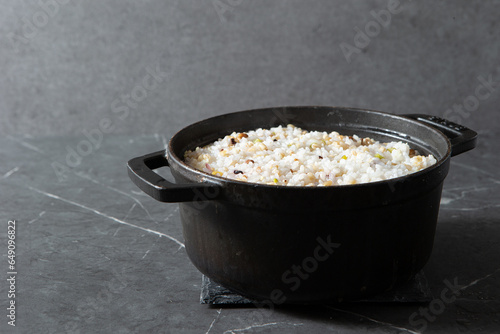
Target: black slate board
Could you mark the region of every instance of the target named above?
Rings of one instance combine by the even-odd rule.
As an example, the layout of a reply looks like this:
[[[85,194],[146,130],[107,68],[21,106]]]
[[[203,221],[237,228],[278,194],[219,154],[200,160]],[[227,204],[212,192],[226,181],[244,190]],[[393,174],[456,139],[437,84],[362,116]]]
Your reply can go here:
[[[432,294],[429,288],[425,275],[422,271],[416,275],[414,279],[403,285],[401,285],[391,290],[370,298],[359,300],[351,301],[357,303],[429,303],[433,298]],[[254,304],[255,302],[225,288],[204,275],[202,275],[202,284],[200,300],[200,304],[219,305],[241,305]]]

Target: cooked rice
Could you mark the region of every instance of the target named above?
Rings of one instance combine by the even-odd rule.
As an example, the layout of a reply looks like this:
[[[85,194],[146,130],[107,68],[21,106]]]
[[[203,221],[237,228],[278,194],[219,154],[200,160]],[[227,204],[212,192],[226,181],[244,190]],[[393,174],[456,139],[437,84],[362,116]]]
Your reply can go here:
[[[295,186],[329,186],[355,184],[379,181],[399,177],[419,171],[436,163],[436,159],[432,155],[424,156],[420,155],[407,144],[402,142],[381,143],[369,138],[361,138],[357,136],[343,136],[336,132],[306,131],[291,125],[238,133],[236,132],[202,148],[198,147],[193,151],[185,151],[185,163],[204,172],[230,179],[263,184]]]

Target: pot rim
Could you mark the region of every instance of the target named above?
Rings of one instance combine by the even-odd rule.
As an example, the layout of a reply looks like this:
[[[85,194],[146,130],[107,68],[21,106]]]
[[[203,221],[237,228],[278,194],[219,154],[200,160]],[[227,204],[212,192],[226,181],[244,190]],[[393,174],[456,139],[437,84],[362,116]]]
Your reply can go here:
[[[176,132],[169,141],[165,155],[169,162],[173,160],[177,165],[194,174],[203,182],[207,182],[221,186],[231,185],[245,187],[254,187],[286,190],[299,189],[309,191],[318,191],[318,189],[326,189],[322,191],[332,191],[332,189],[360,189],[401,182],[429,173],[445,164],[450,157],[452,152],[452,145],[448,136],[434,127],[425,123],[412,118],[401,115],[369,109],[331,106],[279,106],[281,107],[258,108],[222,114],[204,119],[191,124]],[[447,144],[447,152],[435,164],[417,172],[394,178],[384,180],[362,183],[345,185],[323,186],[302,186],[272,185],[250,182],[239,181],[209,174],[186,164],[182,158],[175,154],[173,147],[173,143],[177,136],[191,128],[201,124],[210,120],[214,120],[220,117],[224,117],[256,111],[279,109],[307,109],[315,109],[349,110],[394,117],[406,122],[412,123],[419,126],[423,125],[445,140]],[[383,132],[384,128],[379,129]]]

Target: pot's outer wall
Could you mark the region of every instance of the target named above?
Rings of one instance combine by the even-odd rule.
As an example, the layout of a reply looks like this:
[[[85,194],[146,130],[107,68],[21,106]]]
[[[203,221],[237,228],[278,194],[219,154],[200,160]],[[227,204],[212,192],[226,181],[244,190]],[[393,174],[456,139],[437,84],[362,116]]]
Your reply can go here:
[[[227,287],[249,297],[257,299],[272,299],[273,290],[282,291],[287,302],[317,302],[353,298],[386,290],[413,277],[424,265],[431,255],[442,184],[415,199],[371,209],[340,211],[335,210],[316,212],[304,206],[302,213],[275,212],[271,213],[217,201],[206,202],[206,206],[201,207],[191,203],[179,204],[187,253],[194,264],[204,274]],[[303,268],[294,273],[293,265]]]

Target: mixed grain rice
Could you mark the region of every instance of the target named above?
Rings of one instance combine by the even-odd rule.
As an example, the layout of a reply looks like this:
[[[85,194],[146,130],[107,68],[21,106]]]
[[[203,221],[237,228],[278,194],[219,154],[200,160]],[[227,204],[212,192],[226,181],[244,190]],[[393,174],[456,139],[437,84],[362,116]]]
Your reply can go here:
[[[435,164],[436,160],[432,155],[424,156],[420,155],[407,144],[402,142],[381,143],[369,138],[361,138],[357,136],[343,136],[336,132],[305,131],[290,124],[285,127],[280,126],[269,129],[260,129],[239,133],[233,133],[202,148],[198,147],[193,151],[185,151],[185,163],[204,172],[230,179],[263,184],[295,186],[331,186],[373,182],[402,176],[416,172]]]

